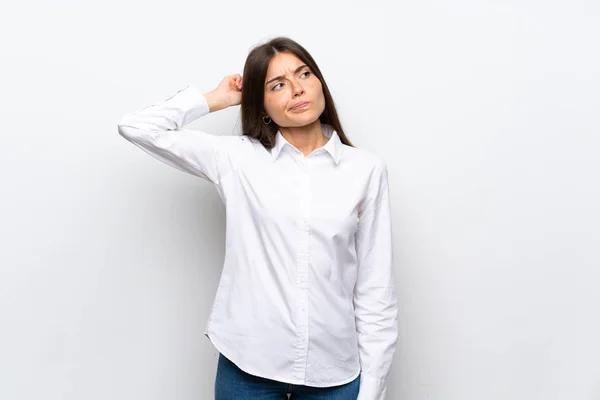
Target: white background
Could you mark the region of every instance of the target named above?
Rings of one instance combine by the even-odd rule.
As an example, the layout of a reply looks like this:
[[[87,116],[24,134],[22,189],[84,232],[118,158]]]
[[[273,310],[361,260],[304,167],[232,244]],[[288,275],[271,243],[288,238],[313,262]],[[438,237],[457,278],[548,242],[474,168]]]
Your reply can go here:
[[[596,1],[476,1],[472,0],[344,3],[340,2],[258,1],[247,3],[188,1],[2,1],[0,11],[0,398],[4,400],[197,400],[212,399],[217,354],[203,332],[220,274],[224,251],[224,208],[212,184],[162,164],[120,137],[116,127],[123,114],[165,99],[190,83],[205,92],[215,88],[225,75],[241,72],[250,48],[276,35],[287,35],[307,48],[317,61],[334,96],[347,135],[357,145],[384,157],[389,167],[396,263],[400,300],[400,339],[389,381],[389,400],[600,400],[600,160],[600,4]],[[187,126],[216,134],[239,134],[239,106],[209,115]]]

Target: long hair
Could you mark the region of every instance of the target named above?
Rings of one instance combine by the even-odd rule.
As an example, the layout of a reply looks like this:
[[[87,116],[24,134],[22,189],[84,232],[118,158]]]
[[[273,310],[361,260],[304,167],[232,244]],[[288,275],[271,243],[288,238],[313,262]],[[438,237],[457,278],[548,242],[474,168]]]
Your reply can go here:
[[[276,37],[265,43],[257,46],[251,50],[246,60],[243,73],[243,78],[241,108],[242,131],[244,135],[258,139],[268,150],[275,146],[275,138],[279,128],[274,121],[268,125],[263,123],[264,103],[264,86],[267,72],[271,59],[280,52],[291,53],[304,62],[321,82],[325,101],[325,108],[319,119],[321,123],[330,125],[337,133],[342,143],[354,147],[344,133],[330,92],[321,72],[316,63],[308,51],[295,41],[286,37]]]

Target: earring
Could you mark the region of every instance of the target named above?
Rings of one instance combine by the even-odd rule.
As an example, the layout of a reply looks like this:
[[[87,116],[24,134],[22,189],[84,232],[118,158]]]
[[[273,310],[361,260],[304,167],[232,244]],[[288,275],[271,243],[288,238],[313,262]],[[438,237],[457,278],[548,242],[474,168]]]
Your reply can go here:
[[[266,125],[270,124],[272,120],[271,119],[271,118],[267,116],[263,116],[263,123],[267,124]],[[265,117],[268,118],[268,123],[265,119]]]

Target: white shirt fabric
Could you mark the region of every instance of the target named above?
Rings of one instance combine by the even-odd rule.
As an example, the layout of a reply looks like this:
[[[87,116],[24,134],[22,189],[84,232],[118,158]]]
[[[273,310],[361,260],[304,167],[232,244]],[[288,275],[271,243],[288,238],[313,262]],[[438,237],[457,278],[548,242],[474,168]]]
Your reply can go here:
[[[329,141],[306,157],[278,132],[275,147],[269,151],[257,140],[244,135],[214,135],[182,127],[210,112],[204,95],[189,84],[161,103],[147,106],[124,116],[118,126],[120,135],[164,163],[212,182],[226,207],[226,251],[222,274],[205,333],[216,349],[247,373],[291,384],[325,387],[348,383],[361,374],[359,400],[383,400],[386,396],[386,381],[397,342],[397,301],[392,264],[392,239],[387,167],[381,158],[365,150],[344,145],[329,125],[321,125]]]

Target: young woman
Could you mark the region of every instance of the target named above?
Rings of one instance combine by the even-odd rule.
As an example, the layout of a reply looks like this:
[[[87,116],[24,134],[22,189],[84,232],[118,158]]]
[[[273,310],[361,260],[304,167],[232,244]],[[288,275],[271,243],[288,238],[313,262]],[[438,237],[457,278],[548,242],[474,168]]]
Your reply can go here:
[[[215,90],[203,94],[190,84],[159,104],[150,105],[124,116],[118,126],[120,135],[164,163],[212,182],[226,206],[226,252],[222,274],[205,333],[220,354],[215,385],[216,400],[285,399],[287,394],[298,400],[381,400],[386,398],[386,381],[397,342],[397,298],[393,276],[391,219],[386,165],[381,158],[365,150],[355,148],[344,134],[331,94],[315,61],[303,47],[289,38],[279,37],[254,48],[247,57],[243,73],[225,77]],[[242,135],[213,135],[182,127],[208,113],[241,104]]]

